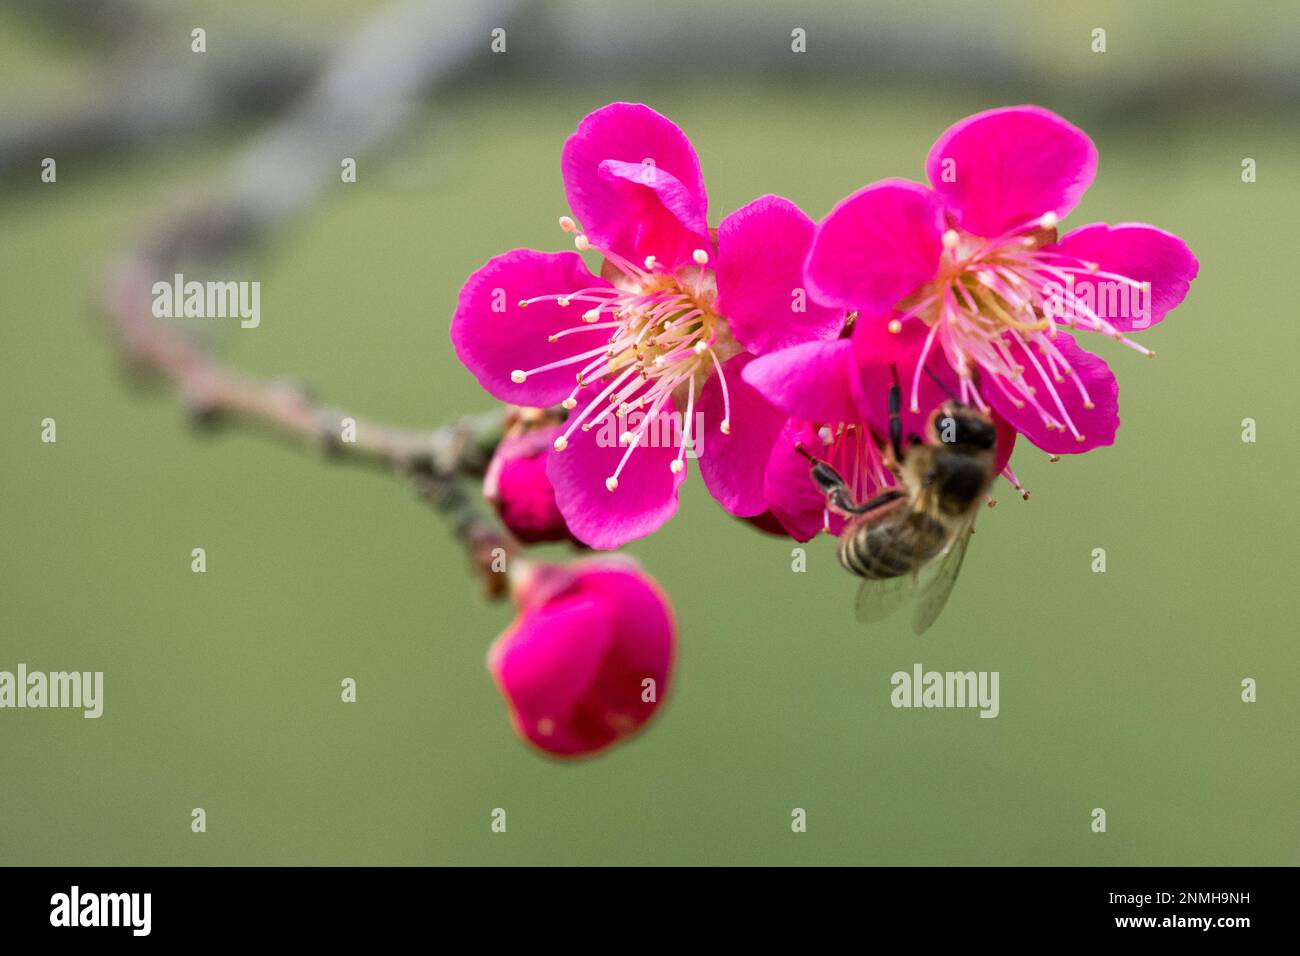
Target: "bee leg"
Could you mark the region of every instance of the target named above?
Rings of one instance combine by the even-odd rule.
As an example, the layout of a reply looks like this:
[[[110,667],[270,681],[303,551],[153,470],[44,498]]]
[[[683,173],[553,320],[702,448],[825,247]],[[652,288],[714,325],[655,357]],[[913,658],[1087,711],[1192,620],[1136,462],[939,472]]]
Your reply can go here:
[[[810,475],[826,496],[828,508],[843,515],[859,513],[852,492],[844,478],[828,463],[813,456],[798,443],[794,449],[811,462]]]
[[[892,501],[906,497],[906,493],[898,488],[891,488],[882,492],[866,502],[854,507],[854,513],[861,514],[874,510]]]
[[[888,395],[888,404],[890,439],[890,448],[892,452],[895,465],[901,464],[903,459],[902,438],[903,429],[901,415],[901,388],[896,364],[891,366],[892,382]]]

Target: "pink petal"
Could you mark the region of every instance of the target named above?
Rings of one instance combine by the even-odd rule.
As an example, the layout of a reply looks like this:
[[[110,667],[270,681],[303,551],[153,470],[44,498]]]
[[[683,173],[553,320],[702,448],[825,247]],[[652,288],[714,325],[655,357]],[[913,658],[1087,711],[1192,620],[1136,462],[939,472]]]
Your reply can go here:
[[[853,345],[847,338],[827,342],[809,342],[760,357],[746,365],[743,376],[746,382],[787,415],[823,424],[852,423],[861,419],[854,397],[852,381],[856,373]]]
[[[763,484],[763,471],[772,447],[786,420],[786,415],[767,402],[743,377],[742,372],[753,358],[745,352],[732,358],[723,365],[730,402],[730,434],[723,434],[719,428],[725,416],[722,384],[717,374],[710,377],[704,386],[699,407],[704,429],[702,441],[697,448],[701,474],[710,493],[731,514],[743,517],[758,515],[768,509]]]
[[[896,369],[900,390],[900,416],[902,420],[904,443],[913,435],[924,436],[931,412],[950,397],[933,378],[935,377],[958,395],[958,377],[948,365],[938,344],[932,346],[927,357],[926,365],[933,377],[924,371],[917,375],[919,359],[931,327],[915,318],[901,322],[897,333],[889,331],[890,317],[858,320],[852,339],[857,372],[853,382],[854,394],[862,415],[876,433],[887,438],[890,433],[888,400]],[[912,399],[914,390],[916,399],[914,412]]]
[[[1000,473],[1010,460],[1018,433],[1014,426],[993,409],[992,416],[996,430],[995,471]]]
[[[462,288],[451,326],[451,339],[458,357],[489,393],[503,402],[541,407],[559,402],[573,389],[576,374],[587,363],[575,364],[528,376],[523,384],[512,381],[511,372],[539,367],[594,348],[601,342],[590,334],[577,333],[550,343],[547,337],[563,329],[582,324],[580,307],[575,304],[563,309],[552,301],[534,303],[524,308],[519,301],[540,295],[569,293],[587,287],[609,287],[608,281],[592,275],[576,252],[545,253],[520,248],[491,259],[470,277]]]
[[[826,449],[812,424],[796,419],[789,419],[773,446],[763,474],[764,490],[771,512],[792,537],[801,542],[810,540],[822,531],[826,520],[826,498],[811,477],[809,460],[795,450],[797,444],[816,457],[825,457]],[[831,514],[831,533],[838,533],[843,527],[842,519]]]
[[[549,454],[547,472],[555,491],[557,505],[574,537],[593,548],[611,549],[654,532],[674,514],[678,505],[678,489],[686,474],[685,467],[678,475],[671,472],[670,463],[676,458],[680,424],[674,428],[671,400],[657,417],[619,475],[617,488],[610,492],[605,481],[614,474],[627,449],[618,442],[619,427],[614,415],[588,432],[575,430],[565,451]],[[635,413],[628,416],[628,430],[634,431],[642,419]]]
[[[646,105],[616,102],[587,115],[563,146],[562,169],[569,205],[594,245],[639,262],[653,253],[669,270],[689,258],[693,248],[711,249],[707,223],[707,198],[698,158],[687,136],[672,122]]]
[[[914,361],[922,348],[931,327],[916,318],[900,321],[901,314],[892,311],[879,315],[861,315],[856,321],[850,338],[858,364],[873,363],[887,366],[892,363]]]
[[[749,351],[758,354],[815,339],[835,338],[843,327],[844,310],[810,302],[803,278],[803,267],[816,226],[792,201],[771,194],[753,201],[722,220],[717,233],[718,254],[716,272],[719,312],[726,317],[735,339]]]
[[[926,168],[930,182],[967,232],[993,238],[1012,228],[1019,228],[1049,212],[1063,219],[1076,205],[1096,175],[1097,149],[1086,134],[1051,111],[1032,105],[989,110],[963,119],[942,134],[929,152]]]
[[[1198,271],[1199,261],[1180,238],[1150,225],[1126,222],[1113,227],[1098,222],[1067,233],[1056,246],[1047,250],[1097,264],[1101,273],[1108,273],[1151,284],[1149,303],[1142,309],[1143,299],[1111,276],[1077,275],[1074,285],[1076,295],[1091,295],[1095,311],[1121,331],[1140,331],[1162,320],[1168,312],[1181,303]]]
[[[940,204],[932,191],[919,184],[903,180],[888,180],[869,186],[839,203],[817,228],[804,273],[812,298],[824,304],[876,314],[886,311],[934,277],[940,257],[943,223]]]
[[[981,394],[1011,425],[1039,448],[1053,454],[1073,454],[1112,444],[1119,425],[1118,406],[1118,386],[1114,375],[1102,359],[1079,347],[1070,334],[1061,330],[1051,342],[1073,369],[1073,376],[1063,376],[1064,381],[1050,383],[1080,435],[1081,441],[1069,430],[1048,429],[1034,406],[1026,402],[1017,408],[1017,389],[1004,387],[1005,378],[991,375],[981,386]],[[1030,362],[1026,361],[1023,382],[1035,389],[1034,399],[1058,421],[1062,416],[1047,384]],[[1074,376],[1083,384],[1094,407],[1086,409]],[[1023,354],[1018,345],[1008,344],[1014,356]],[[1045,365],[1042,355],[1036,353],[1040,363]]]

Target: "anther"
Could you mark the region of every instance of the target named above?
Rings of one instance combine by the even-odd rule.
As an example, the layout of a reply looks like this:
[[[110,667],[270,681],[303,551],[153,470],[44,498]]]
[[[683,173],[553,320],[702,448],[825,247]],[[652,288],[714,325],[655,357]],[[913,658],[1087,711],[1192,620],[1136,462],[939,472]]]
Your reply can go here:
[[[580,234],[575,237],[575,247],[580,251],[587,251],[590,247],[590,242],[585,234]]]
[[[1048,211],[1041,216],[1039,222],[1040,228],[1045,229],[1050,229],[1055,228],[1059,221],[1058,217],[1054,211]]]
[[[956,248],[960,241],[959,233],[953,229],[947,229],[942,236],[942,243],[945,249],[950,250]]]
[[[656,266],[656,259],[654,255],[650,255],[645,258],[644,263],[645,269],[648,271],[653,271]]]
[[[722,435],[730,435],[731,431],[731,428],[729,420],[725,419],[720,424],[719,429]]]
[[[561,404],[564,409],[571,410],[576,407],[577,402],[575,398],[570,397],[563,400]]]
[[[679,459],[674,459],[670,464],[670,471],[674,474],[680,474],[684,468],[684,463]]]
[[[892,334],[899,334],[902,329],[902,324],[900,320],[896,319],[891,319],[887,326],[888,331]]]
[[[618,486],[618,478],[611,476],[606,479],[605,485],[608,491],[612,492],[616,490]]]
[[[692,257],[696,264],[703,266],[709,261],[708,253],[702,249],[697,249],[692,252]]]
[[[510,374],[511,381],[517,384],[521,384],[525,382],[527,377],[526,373],[522,370],[515,369]]]
[[[568,447],[568,442],[566,438],[561,435],[554,440],[553,447],[555,451],[560,452],[564,451]]]

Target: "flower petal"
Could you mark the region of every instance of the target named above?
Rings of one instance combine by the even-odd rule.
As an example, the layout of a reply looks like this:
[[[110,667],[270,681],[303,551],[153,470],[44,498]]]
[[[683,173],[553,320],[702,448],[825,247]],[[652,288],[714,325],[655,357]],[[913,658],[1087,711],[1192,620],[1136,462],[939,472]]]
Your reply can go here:
[[[853,344],[846,338],[828,342],[809,342],[756,358],[746,366],[743,375],[746,382],[787,415],[823,424],[859,422],[860,418],[851,383],[856,372]]]
[[[994,470],[999,473],[1006,467],[1010,460],[1018,433],[1013,425],[997,412],[996,408],[991,410],[996,432],[995,464]]]
[[[934,193],[923,185],[903,180],[888,180],[869,186],[842,201],[817,228],[804,274],[811,296],[820,303],[877,314],[887,310],[934,277],[942,249],[941,238],[943,223],[940,205]]]
[[[657,530],[677,511],[678,490],[687,470],[674,474],[669,466],[676,457],[680,432],[669,400],[649,426],[618,477],[617,487],[610,492],[605,481],[613,475],[627,450],[618,439],[623,430],[635,432],[644,420],[642,413],[632,412],[622,424],[613,415],[589,432],[575,431],[566,449],[548,456],[547,474],[555,490],[557,504],[572,534],[591,548],[611,549]]]
[[[1077,275],[1074,284],[1075,295],[1091,296],[1094,311],[1122,332],[1140,331],[1162,320],[1168,312],[1181,303],[1198,271],[1198,260],[1184,242],[1175,235],[1146,224],[1125,223],[1114,226],[1096,223],[1071,231],[1054,247],[1048,250],[1096,264],[1100,268],[1097,276]],[[1128,286],[1116,280],[1114,275],[1151,284],[1149,301]]]
[[[1019,106],[981,112],[957,122],[939,137],[928,155],[926,170],[931,183],[966,231],[990,238],[1020,227],[1050,212],[1063,219],[1076,205],[1096,175],[1097,151],[1089,136],[1051,111],[1035,106]]]
[[[956,393],[958,377],[949,366],[936,341],[929,349],[926,364],[930,374],[918,369],[920,357],[932,328],[917,319],[904,320],[898,326],[898,332],[890,332],[891,316],[858,320],[852,338],[857,373],[852,382],[855,397],[862,416],[880,436],[890,435],[889,394],[896,376],[900,389],[900,412],[904,443],[913,435],[924,436],[931,412],[949,397],[935,377]]]
[[[688,258],[694,248],[711,249],[707,224],[707,197],[697,155],[684,132],[664,116],[641,104],[613,103],[589,114],[565,143],[561,162],[568,203],[594,245],[639,262],[653,253],[669,270]]]
[[[1062,405],[1078,436],[1068,428],[1049,428],[1035,406],[1021,397],[1018,389],[1001,376],[987,375],[981,387],[981,394],[1011,425],[1039,448],[1053,454],[1075,454],[1113,443],[1119,425],[1117,381],[1103,359],[1081,348],[1068,333],[1059,331],[1051,343],[1074,371],[1071,375],[1047,382],[1030,361],[1025,362],[1023,384],[1034,388],[1032,398],[1057,421],[1063,421]],[[1007,342],[1012,354],[1024,355],[1019,345]],[[1080,388],[1081,383],[1093,407],[1086,407]],[[1045,360],[1036,348],[1035,356],[1046,369]]]
[[[551,300],[520,307],[520,300],[546,294],[564,294],[588,287],[609,287],[608,281],[592,275],[576,252],[545,253],[519,248],[492,259],[469,277],[462,289],[449,334],[458,357],[489,393],[503,402],[541,407],[561,401],[573,387],[580,363],[530,375],[522,384],[512,381],[511,372],[542,366],[591,349],[601,342],[577,333],[550,344],[547,337],[563,329],[581,324],[581,311],[577,306],[561,307]]]
[[[718,251],[716,273],[719,312],[725,316],[735,339],[749,351],[759,354],[810,340],[835,338],[843,327],[844,309],[809,302],[802,271],[816,226],[793,202],[778,196],[767,194],[724,218],[717,231]]]
[[[744,379],[742,373],[753,357],[742,352],[723,364],[730,407],[730,434],[723,434],[719,427],[726,416],[721,379],[715,374],[709,378],[702,391],[699,410],[703,425],[703,436],[697,447],[701,474],[710,493],[731,514],[742,517],[756,516],[768,508],[763,485],[763,471],[773,444],[785,423],[787,416],[772,405]]]

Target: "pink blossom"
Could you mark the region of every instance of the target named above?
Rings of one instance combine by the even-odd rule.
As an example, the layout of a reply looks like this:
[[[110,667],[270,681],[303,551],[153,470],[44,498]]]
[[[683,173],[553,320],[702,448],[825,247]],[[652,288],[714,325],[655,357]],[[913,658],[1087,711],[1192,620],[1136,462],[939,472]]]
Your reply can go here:
[[[501,521],[516,539],[526,543],[533,543],[574,540],[556,504],[554,491],[547,474],[547,458],[554,440],[561,431],[560,426],[547,426],[506,435],[499,444],[483,477],[483,494],[492,503]]]
[[[1097,332],[1145,354],[1152,354],[1128,336],[1158,322],[1182,301],[1199,267],[1195,256],[1178,237],[1146,224],[1086,225],[1058,238],[1056,224],[1073,209],[1094,178],[1098,151],[1082,131],[1045,109],[1024,105],[969,116],[946,131],[931,149],[926,168],[932,187],[902,180],[879,181],[844,200],[820,223],[805,269],[810,291],[820,302],[859,312],[852,339],[861,375],[858,391],[879,394],[891,363],[903,371],[904,407],[915,415],[933,407],[922,368],[938,369],[964,401],[994,412],[1039,447],[1054,454],[1079,452],[1112,443],[1118,426],[1117,383],[1106,362],[1076,344],[1074,332]]]
[[[504,402],[541,407],[560,403],[572,411],[547,460],[557,506],[576,538],[596,548],[611,548],[654,531],[674,514],[690,451],[697,450],[707,489],[733,514],[752,517],[765,509],[761,470],[752,466],[765,458],[786,420],[740,379],[739,371],[751,356],[802,342],[838,336],[845,310],[804,301],[802,271],[815,226],[791,201],[767,195],[725,217],[714,233],[708,226],[706,195],[697,155],[683,131],[644,105],[616,102],[587,116],[564,145],[562,168],[569,205],[584,228],[565,216],[560,222],[580,250],[595,250],[605,259],[599,275],[591,274],[580,255],[516,249],[490,260],[465,282],[450,331],[458,356],[488,392]]]
[[[569,757],[593,753],[640,729],[657,711],[667,693],[677,640],[671,608],[655,582],[627,558],[604,557],[571,565],[530,565],[520,572],[513,588],[519,616],[491,647],[487,664],[508,704],[514,726],[523,739],[552,755]]]

